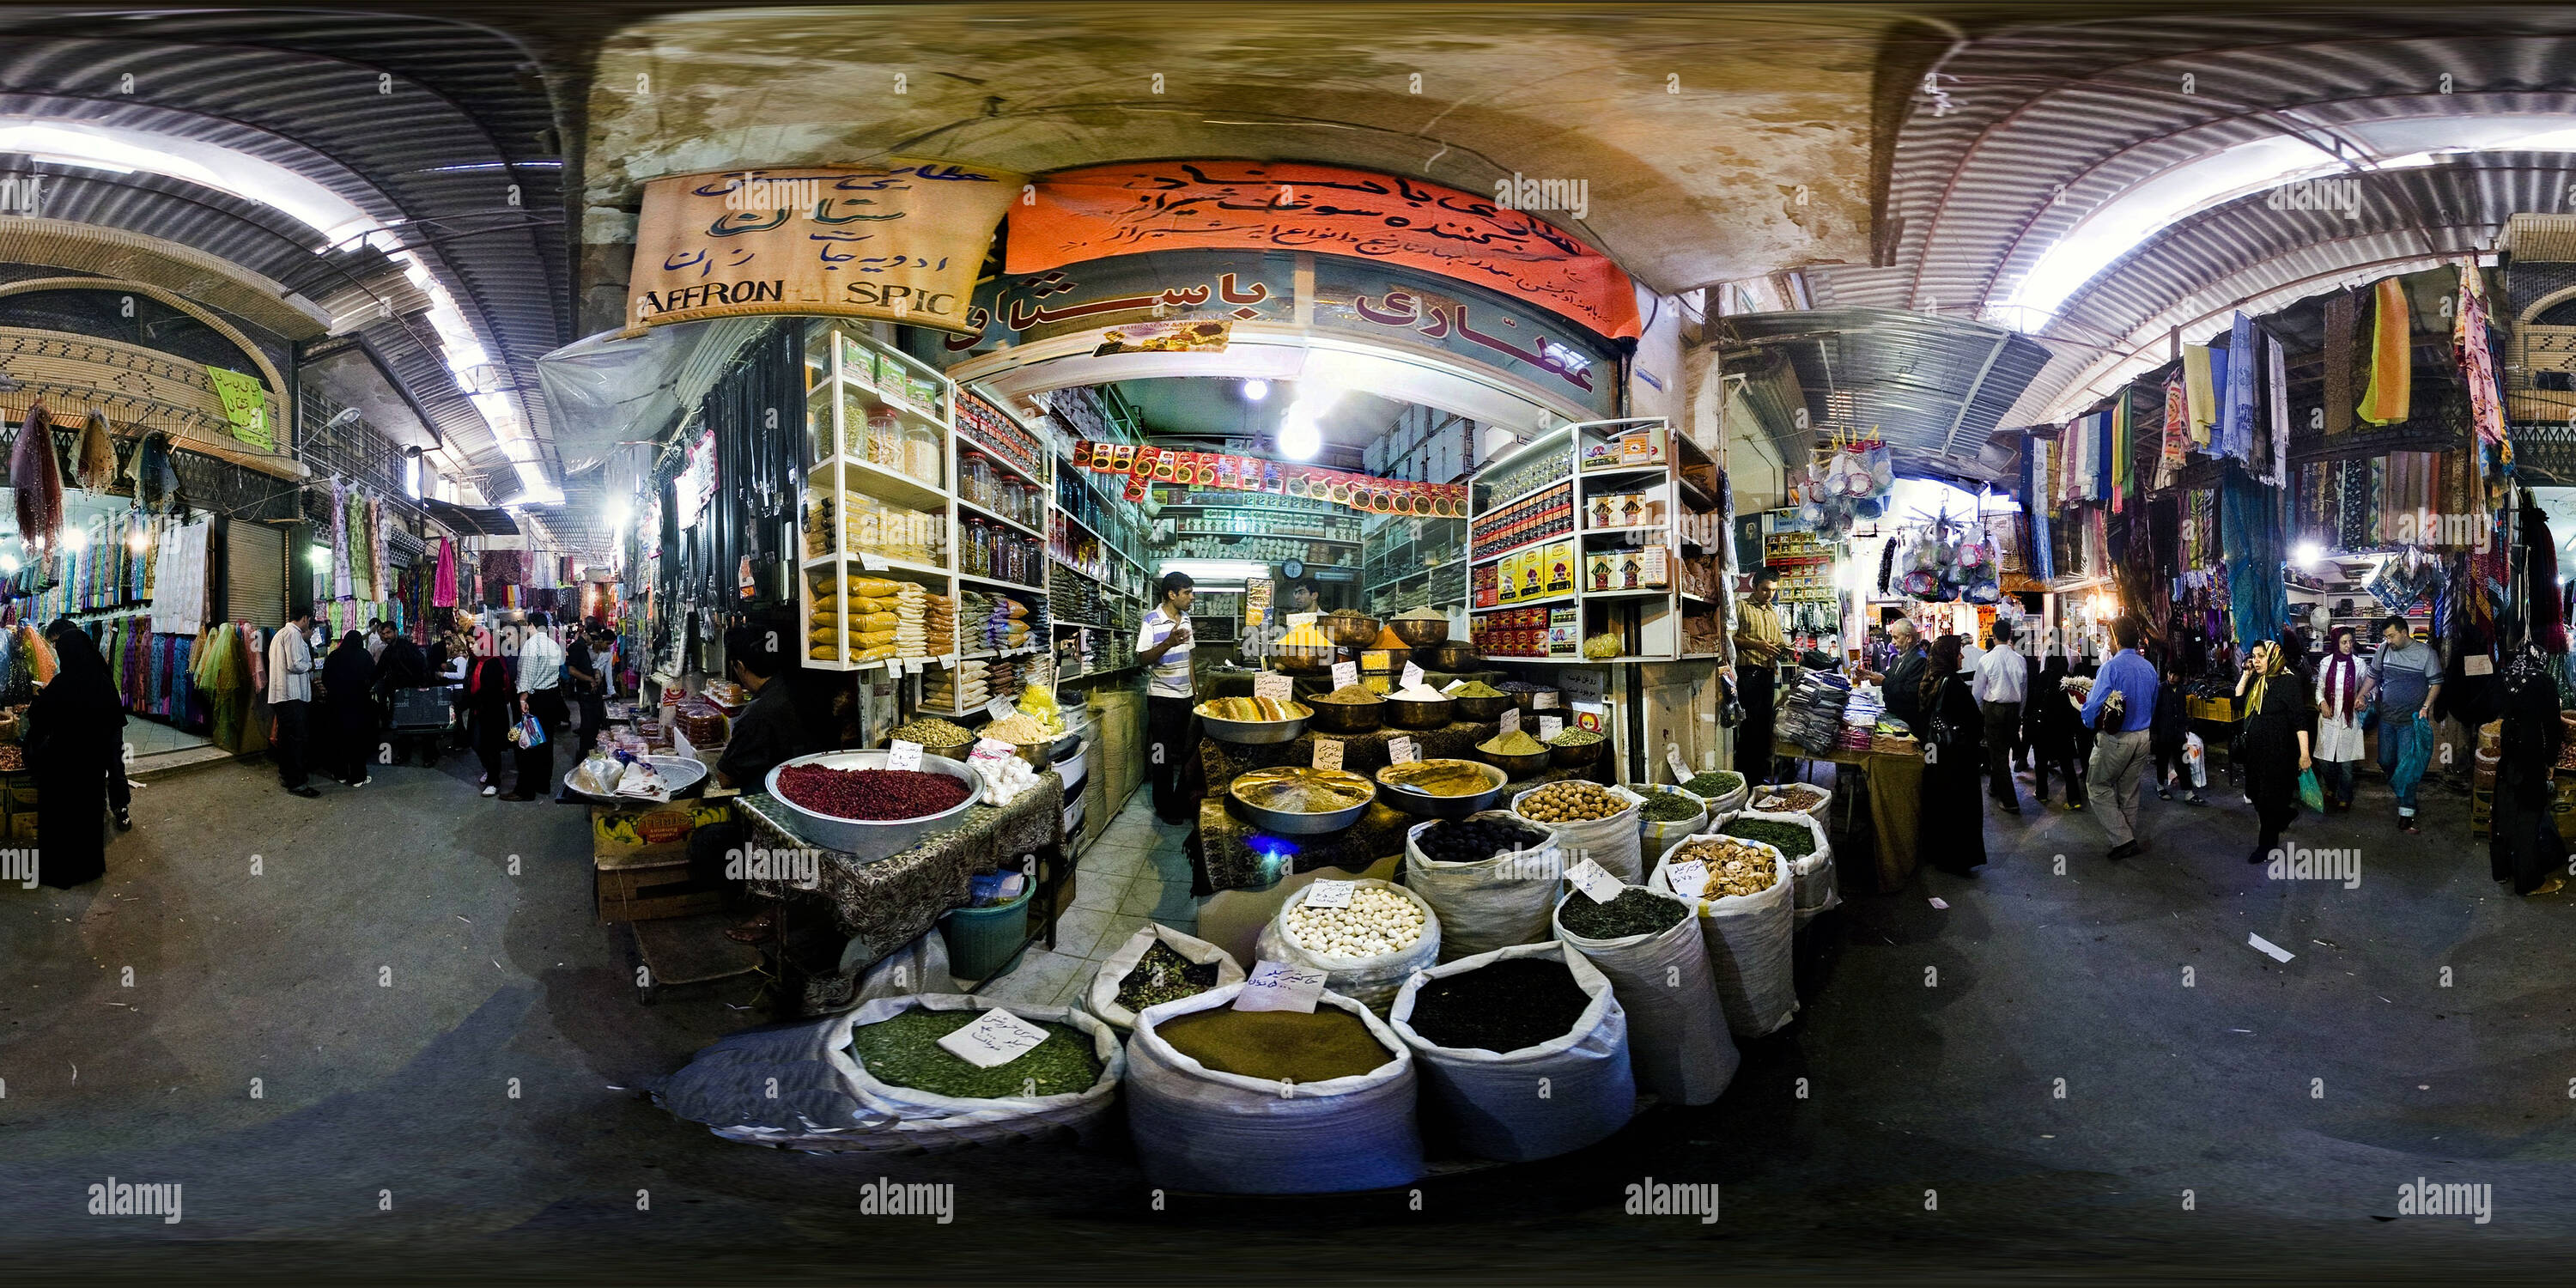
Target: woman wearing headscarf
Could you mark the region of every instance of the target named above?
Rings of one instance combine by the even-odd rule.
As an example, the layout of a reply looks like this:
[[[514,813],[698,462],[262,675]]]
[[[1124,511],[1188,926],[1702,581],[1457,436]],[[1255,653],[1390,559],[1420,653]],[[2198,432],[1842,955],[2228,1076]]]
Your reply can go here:
[[[2258,643],[2248,658],[2236,692],[2245,702],[2246,787],[2260,822],[2261,834],[2247,862],[2263,864],[2277,847],[2281,834],[2297,814],[2299,776],[2311,767],[2311,732],[2316,713],[2309,686],[2287,667],[2286,650],[2272,641]]]
[[[104,658],[91,637],[69,618],[53,622],[44,634],[58,656],[55,677],[40,688],[28,709],[23,751],[37,786],[44,834],[37,851],[38,879],[47,886],[67,889],[103,878],[108,773],[122,774],[124,709]]]
[[[499,796],[509,755],[508,732],[514,722],[515,691],[507,665],[496,652],[490,635],[481,635],[472,645],[477,651],[467,671],[463,691],[470,741],[483,769],[481,795],[488,798]]]
[[[2316,679],[2317,724],[2313,751],[2328,811],[2350,810],[2354,799],[2357,763],[2364,757],[2365,747],[2361,716],[2374,685],[2367,667],[2357,653],[2355,632],[2348,626],[2334,629]]]
[[[322,682],[331,708],[335,738],[334,753],[339,763],[336,777],[349,786],[365,786],[370,782],[369,759],[378,746],[376,710],[373,695],[375,667],[362,633],[354,630],[345,633],[339,645],[329,654],[322,669]]]
[[[2066,786],[2066,806],[2071,812],[2086,809],[2087,797],[2075,750],[2075,732],[2082,722],[2077,708],[2071,704],[2063,685],[2068,673],[2065,655],[2053,649],[2031,684],[2029,700],[2025,703],[2024,738],[2032,750],[2035,801],[2045,805],[2050,772],[2057,769]]]
[[[1925,762],[1919,810],[1919,830],[1923,845],[1937,868],[1959,875],[1972,875],[1974,869],[1985,864],[1982,714],[1963,666],[1961,638],[1944,635],[1933,644],[1921,689]]]

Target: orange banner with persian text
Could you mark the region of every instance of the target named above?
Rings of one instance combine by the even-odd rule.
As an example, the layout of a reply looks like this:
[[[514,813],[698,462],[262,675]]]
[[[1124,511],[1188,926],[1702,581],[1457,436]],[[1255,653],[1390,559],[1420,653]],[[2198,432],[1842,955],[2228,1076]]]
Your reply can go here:
[[[1069,171],[1047,177],[1009,211],[1005,239],[1005,272],[1037,273],[1074,263],[1152,251],[1204,249],[1309,251],[1391,263],[1473,284],[1540,306],[1613,339],[1634,338],[1641,330],[1633,283],[1615,263],[1577,238],[1507,203],[1500,181],[1494,198],[1397,176],[1298,163],[1198,161],[1121,163]]]

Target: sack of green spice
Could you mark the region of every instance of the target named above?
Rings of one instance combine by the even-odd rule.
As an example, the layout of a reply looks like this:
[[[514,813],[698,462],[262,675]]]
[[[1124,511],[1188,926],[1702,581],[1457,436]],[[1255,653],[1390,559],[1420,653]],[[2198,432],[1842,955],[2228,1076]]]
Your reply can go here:
[[[1677,839],[1706,830],[1710,817],[1707,800],[1680,787],[1664,786],[1647,786],[1633,789],[1647,800],[1640,810],[1641,826],[1641,854],[1658,854]],[[1691,805],[1691,812],[1672,818],[1655,818],[1657,802],[1667,797]],[[1678,813],[1676,809],[1666,808],[1663,813]]]
[[[1726,839],[1762,849],[1774,864],[1772,884],[1757,893],[1708,899],[1673,889],[1670,868],[1680,851],[1703,836],[1678,840],[1656,864],[1648,886],[1694,902],[1720,1004],[1731,1032],[1740,1040],[1768,1035],[1788,1023],[1798,1008],[1792,962],[1794,931],[1793,876],[1778,850],[1760,842]]]
[[[1387,1053],[1386,1061],[1368,1072],[1307,1083],[1283,1082],[1209,1069],[1157,1035],[1156,1025],[1183,1016],[1231,1006],[1242,985],[1233,984],[1143,1011],[1129,1044],[1128,1120],[1142,1170],[1153,1187],[1207,1192],[1269,1194],[1343,1192],[1409,1184],[1426,1172],[1416,1118],[1417,1072],[1411,1050],[1380,1018],[1349,997],[1327,990],[1316,1004],[1354,1015]]]
[[[1092,979],[1085,1001],[1090,1011],[1122,1032],[1132,1029],[1138,1014],[1117,1001],[1127,979],[1154,945],[1159,943],[1190,963],[1215,965],[1216,975],[1213,988],[1243,981],[1247,974],[1222,947],[1155,922],[1136,931],[1118,951],[1105,960]]]
[[[1712,826],[1712,830],[1731,835],[1740,835],[1735,826],[1738,822],[1796,827],[1808,833],[1808,853],[1799,856],[1790,846],[1778,846],[1787,858],[1794,877],[1795,926],[1801,930],[1815,916],[1840,904],[1833,854],[1822,820],[1808,812],[1771,812],[1747,810]],[[1750,839],[1770,841],[1768,836],[1754,836]],[[1756,826],[1745,831],[1754,832],[1766,830]]]
[[[1594,1144],[1617,1131],[1633,1115],[1636,1089],[1629,1048],[1626,1015],[1607,977],[1578,950],[1560,941],[1512,946],[1464,958],[1415,974],[1400,992],[1391,1013],[1391,1026],[1412,1048],[1425,1085],[1425,1102],[1451,1138],[1477,1157],[1513,1162],[1550,1158]],[[1510,1052],[1437,1046],[1424,1038],[1409,1023],[1420,991],[1442,979],[1469,973],[1494,962],[1524,958],[1561,961],[1577,987],[1593,999],[1567,1033],[1549,1041]],[[1549,1094],[1533,1096],[1531,1088],[1545,1085]]]
[[[1564,863],[1552,838],[1531,846],[1472,862],[1442,862],[1423,852],[1418,842],[1423,833],[1445,822],[1433,819],[1413,826],[1407,833],[1404,885],[1434,909],[1443,931],[1438,959],[1448,961],[1506,946],[1542,941],[1549,935],[1549,918]],[[1470,814],[1469,820],[1518,827],[1543,835],[1546,829],[1501,809]]]
[[[922,994],[871,1001],[845,1016],[850,1032],[918,1010],[939,1013],[1006,1009],[1024,1021],[1067,1025],[1088,1038],[1100,1071],[1096,1079],[1083,1090],[1051,1094],[961,1098],[887,1081],[863,1066],[846,1043],[835,1053],[846,1062],[855,1097],[866,1114],[922,1136],[927,1147],[936,1148],[950,1139],[962,1144],[1037,1135],[1058,1127],[1087,1132],[1113,1105],[1128,1062],[1116,1032],[1096,1017],[1073,1008],[1008,1006],[980,997],[957,994]],[[942,1049],[931,1060],[941,1056],[967,1064]]]
[[[1627,1016],[1632,1065],[1638,1087],[1674,1104],[1697,1105],[1713,1102],[1725,1091],[1740,1063],[1740,1056],[1721,1011],[1703,937],[1686,905],[1674,907],[1671,923],[1661,930],[1604,939],[1589,938],[1566,928],[1566,906],[1590,898],[1579,890],[1570,890],[1557,901],[1553,922],[1555,937],[1578,951],[1608,978]],[[1623,889],[1681,905],[1672,895],[1631,885]]]

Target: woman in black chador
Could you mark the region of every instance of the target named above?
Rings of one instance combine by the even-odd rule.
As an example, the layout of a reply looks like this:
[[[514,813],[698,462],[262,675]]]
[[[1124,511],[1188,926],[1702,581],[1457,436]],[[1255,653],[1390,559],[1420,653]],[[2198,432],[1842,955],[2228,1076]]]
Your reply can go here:
[[[2064,654],[2051,650],[2039,675],[2032,682],[2024,710],[2024,736],[2031,749],[2034,771],[2034,798],[2043,805],[2047,800],[2049,776],[2054,769],[2064,781],[2067,808],[2081,811],[2087,807],[2087,793],[2075,752],[2076,732],[2081,723],[2079,712],[2071,705],[2063,685],[2068,673]]]
[[[2556,685],[2541,657],[2527,649],[2507,667],[2501,679],[2503,722],[2490,842],[2491,875],[2522,895],[2547,895],[2561,890],[2568,852],[2557,829],[2551,774],[2564,746]]]
[[[67,617],[54,622],[45,633],[57,655],[57,675],[38,691],[28,711],[24,748],[26,763],[36,780],[43,835],[37,850],[38,878],[43,885],[67,889],[100,879],[104,874],[104,817],[107,809],[109,772],[122,775],[124,707],[102,654],[90,636]]]
[[[1983,835],[1985,794],[1980,785],[1984,762],[1981,712],[1962,667],[1962,646],[1959,637],[1946,634],[1934,643],[1922,685],[1923,738],[1926,763],[1922,779],[1918,826],[1922,847],[1937,868],[1966,876],[1987,862]]]
[[[2310,749],[2316,712],[2310,683],[2287,665],[2286,650],[2267,640],[2256,645],[2236,688],[2240,697],[2252,693],[2245,705],[2246,789],[2258,815],[2261,831],[2248,863],[2265,863],[2297,811],[2300,774],[2311,768]]]

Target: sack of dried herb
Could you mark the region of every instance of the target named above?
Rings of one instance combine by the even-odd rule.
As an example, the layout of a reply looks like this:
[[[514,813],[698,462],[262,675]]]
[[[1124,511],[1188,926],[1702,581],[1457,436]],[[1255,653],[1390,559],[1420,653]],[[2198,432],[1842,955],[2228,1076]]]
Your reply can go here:
[[[1111,1107],[1126,1070],[1126,1055],[1115,1031],[1096,1017],[1073,1008],[1008,1006],[983,998],[957,994],[920,994],[871,1001],[845,1016],[852,1031],[917,1010],[938,1013],[1003,1009],[1031,1023],[1066,1025],[1089,1040],[1099,1075],[1083,1090],[1031,1096],[954,1097],[916,1087],[899,1085],[874,1075],[854,1057],[846,1043],[835,1053],[847,1064],[855,1098],[869,1115],[895,1121],[926,1136],[944,1128],[990,1140],[992,1128],[1029,1136],[1051,1127],[1088,1128]]]
[[[1435,910],[1442,929],[1440,960],[1453,960],[1510,945],[1537,942],[1549,936],[1549,917],[1564,863],[1553,840],[1542,827],[1503,810],[1487,810],[1463,820],[1431,820],[1416,825],[1407,831],[1405,885]],[[1437,828],[1443,837],[1457,832],[1501,838],[1536,837],[1536,843],[1496,850],[1470,861],[1444,861],[1423,850],[1423,837]]]
[[[1723,1094],[1741,1061],[1720,1008],[1704,939],[1688,908],[1669,893],[1627,886],[1619,898],[1640,895],[1671,902],[1678,914],[1658,929],[1607,939],[1590,938],[1567,929],[1567,907],[1589,898],[1577,889],[1560,897],[1554,913],[1555,936],[1589,960],[1610,982],[1628,1020],[1632,1064],[1639,1087],[1667,1101],[1685,1105],[1707,1104]]]
[[[1648,886],[1694,901],[1719,1000],[1731,1030],[1738,1039],[1764,1036],[1787,1024],[1797,1009],[1792,962],[1794,931],[1793,875],[1778,850],[1763,843],[1705,834],[1677,841],[1656,864]],[[1758,848],[1773,864],[1770,885],[1754,893],[1706,898],[1673,888],[1669,866],[1693,843],[1714,840]]]
[[[1392,1028],[1414,1049],[1431,1112],[1465,1150],[1479,1157],[1514,1162],[1553,1157],[1596,1143],[1623,1127],[1634,1111],[1635,1089],[1625,1013],[1607,977],[1579,951],[1560,941],[1507,947],[1450,962],[1412,976],[1400,992],[1391,1013]],[[1571,978],[1571,985],[1591,1000],[1563,1033],[1509,1051],[1436,1045],[1411,1025],[1426,989],[1437,990],[1505,963],[1546,963]],[[1514,994],[1486,989],[1474,998],[1497,1024],[1508,1027]],[[1541,1084],[1549,1089],[1544,1097],[1531,1094]]]
[[[1150,1006],[1245,980],[1245,970],[1220,946],[1156,923],[1140,929],[1095,972],[1085,1000],[1090,1011],[1121,1031],[1132,1030],[1141,1007],[1131,1007],[1123,1001],[1140,1001]],[[1170,969],[1173,960],[1182,964],[1181,970]],[[1137,978],[1141,969],[1148,978]]]
[[[1724,821],[1714,821],[1711,830],[1776,844],[1788,861],[1794,877],[1795,926],[1801,930],[1813,917],[1840,904],[1832,849],[1822,819],[1810,812],[1746,810]],[[1805,854],[1773,840],[1772,827],[1796,827],[1807,834]]]

